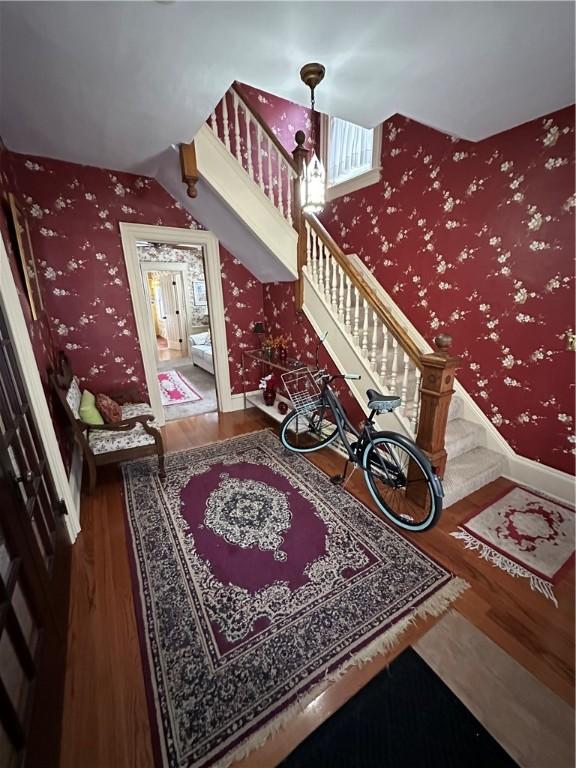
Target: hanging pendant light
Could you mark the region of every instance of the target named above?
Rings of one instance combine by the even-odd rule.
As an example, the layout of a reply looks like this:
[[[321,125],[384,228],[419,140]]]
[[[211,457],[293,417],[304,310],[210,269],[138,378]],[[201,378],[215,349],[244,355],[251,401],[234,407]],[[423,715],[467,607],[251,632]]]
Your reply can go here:
[[[317,156],[315,150],[315,88],[323,80],[325,73],[325,67],[317,63],[310,63],[303,66],[300,71],[301,80],[311,89],[311,136],[312,148],[308,162],[304,162],[300,181],[301,185],[301,203],[303,212],[313,214],[319,213],[324,209],[326,194],[326,175],[324,167],[321,161]]]

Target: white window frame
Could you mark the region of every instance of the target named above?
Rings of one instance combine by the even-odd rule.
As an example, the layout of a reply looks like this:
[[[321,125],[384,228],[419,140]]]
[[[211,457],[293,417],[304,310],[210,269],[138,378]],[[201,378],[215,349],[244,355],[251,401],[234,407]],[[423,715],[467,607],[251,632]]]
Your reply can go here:
[[[345,180],[334,184],[327,184],[326,195],[327,202],[379,182],[381,177],[381,169],[382,127],[380,123],[373,131],[372,167],[368,170],[364,171]],[[320,155],[325,168],[327,168],[328,158],[328,145],[330,133],[330,115],[321,114],[320,123]]]

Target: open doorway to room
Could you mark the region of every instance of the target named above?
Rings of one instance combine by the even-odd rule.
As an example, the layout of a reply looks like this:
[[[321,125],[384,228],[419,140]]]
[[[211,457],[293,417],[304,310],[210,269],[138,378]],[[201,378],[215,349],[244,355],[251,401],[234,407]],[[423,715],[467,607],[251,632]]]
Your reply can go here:
[[[204,261],[205,257],[203,245],[170,244],[137,240],[136,246],[141,277],[148,309],[148,319],[152,336],[155,340],[156,373],[165,420],[169,421],[218,410],[218,399],[212,348],[212,337]]]

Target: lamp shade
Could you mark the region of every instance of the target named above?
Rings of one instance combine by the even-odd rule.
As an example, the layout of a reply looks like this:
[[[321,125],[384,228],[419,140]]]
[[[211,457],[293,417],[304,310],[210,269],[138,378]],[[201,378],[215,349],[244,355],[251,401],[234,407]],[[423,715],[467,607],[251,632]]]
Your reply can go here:
[[[319,213],[324,209],[325,201],[326,177],[325,170],[322,163],[313,151],[309,162],[304,164],[301,179],[301,192],[302,210],[306,213],[314,214]]]

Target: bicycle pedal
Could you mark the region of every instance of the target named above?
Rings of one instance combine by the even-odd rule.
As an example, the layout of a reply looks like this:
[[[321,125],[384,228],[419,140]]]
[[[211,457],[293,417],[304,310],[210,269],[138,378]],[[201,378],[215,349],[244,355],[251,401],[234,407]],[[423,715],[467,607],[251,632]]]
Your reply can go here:
[[[344,480],[344,476],[339,474],[330,477],[330,481],[332,484],[337,485],[341,484]]]

